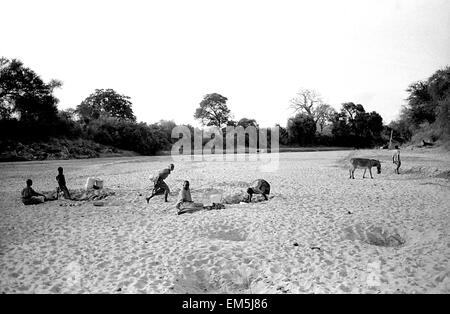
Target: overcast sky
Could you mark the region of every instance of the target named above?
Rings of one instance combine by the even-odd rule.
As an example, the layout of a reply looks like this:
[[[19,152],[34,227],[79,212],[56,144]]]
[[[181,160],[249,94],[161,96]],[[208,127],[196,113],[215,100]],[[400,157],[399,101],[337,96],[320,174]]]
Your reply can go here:
[[[74,107],[97,88],[110,88],[131,97],[134,111],[139,121],[156,122],[161,119],[171,119],[178,123],[194,123],[193,113],[205,94],[216,92],[228,98],[228,104],[236,119],[244,117],[255,118],[262,126],[271,126],[277,123],[284,125],[293,112],[287,107],[299,88],[317,89],[326,101],[338,109],[343,102],[361,103],[368,111],[376,110],[388,122],[397,116],[406,96],[405,90],[411,82],[427,78],[436,70],[450,64],[450,0],[333,1],[233,0],[95,1],[0,0],[0,55],[10,58],[18,58],[47,80],[54,78],[62,80],[65,85],[55,93],[60,100],[60,109]]]

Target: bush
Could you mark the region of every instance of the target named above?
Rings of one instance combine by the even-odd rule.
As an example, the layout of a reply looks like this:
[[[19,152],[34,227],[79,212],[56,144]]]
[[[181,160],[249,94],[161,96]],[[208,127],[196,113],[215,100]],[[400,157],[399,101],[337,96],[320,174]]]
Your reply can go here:
[[[85,133],[87,138],[91,139],[96,142],[106,145],[110,145],[122,149],[134,151],[141,154],[148,155],[153,155],[159,151],[167,148],[170,144],[164,131],[160,126],[155,124],[151,125],[147,125],[146,123],[138,123],[131,121],[117,119],[109,117],[103,117],[99,119],[91,121],[86,127]]]
[[[420,124],[419,128],[415,129],[411,138],[411,143],[416,144],[422,144],[423,139],[424,140],[428,142],[435,142],[439,139],[440,139],[442,132],[437,128],[435,123],[431,124],[427,122]]]
[[[77,123],[63,115],[59,114],[54,119],[47,121],[20,121],[16,119],[4,119],[0,120],[0,141],[10,140],[13,141],[21,141],[27,143],[44,140],[55,137],[79,138],[82,134],[81,126]]]

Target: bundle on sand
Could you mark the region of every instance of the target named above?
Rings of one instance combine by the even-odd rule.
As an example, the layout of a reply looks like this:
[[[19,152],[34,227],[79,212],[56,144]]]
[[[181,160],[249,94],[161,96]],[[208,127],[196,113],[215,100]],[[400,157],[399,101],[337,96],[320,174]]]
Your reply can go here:
[[[46,202],[50,201],[53,201],[58,199],[57,196],[57,192],[55,191],[52,191],[48,192],[43,192],[41,193],[45,196],[45,200]]]
[[[240,192],[242,193],[237,193],[229,195],[226,195],[223,200],[223,203],[226,204],[239,204],[239,203],[248,201],[248,196],[246,193]]]
[[[70,201],[97,201],[105,199],[109,196],[115,195],[115,192],[113,190],[105,188],[105,189],[96,190],[92,189],[86,190],[82,189],[76,190],[70,190],[71,197]],[[53,201],[58,199],[56,191],[52,191],[48,192],[43,192],[46,201]],[[60,198],[63,199],[65,198]]]
[[[201,203],[190,203],[184,202],[186,203],[183,203],[179,206],[177,214],[180,215],[186,213],[191,213],[196,212],[202,210],[218,210],[223,209],[226,207],[222,204],[218,203],[214,203],[211,205],[206,205],[206,206]]]
[[[240,193],[231,194],[224,197],[223,202],[225,204],[239,204],[242,202],[249,203],[249,198],[248,194],[244,192],[240,192]],[[257,203],[266,201],[264,197],[261,195],[253,195],[253,197],[251,203]],[[272,198],[269,195],[269,199]]]
[[[201,210],[203,210],[203,204],[199,203],[189,202],[183,202],[178,206],[178,210],[177,214],[180,215],[186,213],[192,213]]]
[[[90,189],[86,191],[85,190],[81,190],[71,191],[71,199],[75,201],[96,201],[104,199],[108,197],[109,196],[116,195],[114,191],[110,189],[104,188],[105,189],[96,190]]]

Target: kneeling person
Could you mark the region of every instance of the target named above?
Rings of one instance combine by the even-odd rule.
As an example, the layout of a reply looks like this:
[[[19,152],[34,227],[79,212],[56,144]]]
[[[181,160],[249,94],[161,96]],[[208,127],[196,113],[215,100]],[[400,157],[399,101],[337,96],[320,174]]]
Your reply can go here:
[[[253,182],[247,190],[248,196],[248,202],[252,202],[251,201],[253,194],[262,194],[266,201],[268,199],[267,195],[271,194],[270,193],[270,185],[266,180],[262,179],[258,179]]]

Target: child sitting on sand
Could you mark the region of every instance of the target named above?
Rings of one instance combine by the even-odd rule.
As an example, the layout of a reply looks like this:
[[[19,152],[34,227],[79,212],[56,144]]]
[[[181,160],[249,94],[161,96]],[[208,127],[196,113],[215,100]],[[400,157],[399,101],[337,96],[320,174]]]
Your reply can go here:
[[[21,194],[22,196],[22,201],[24,205],[32,205],[44,203],[46,198],[43,194],[37,192],[31,187],[33,183],[31,179],[26,180],[27,187],[23,189]]]
[[[61,167],[58,168],[58,173],[59,173],[56,177],[56,179],[58,183],[57,194],[57,199],[58,197],[60,192],[62,191],[64,194],[64,198],[66,199],[70,199],[71,197],[68,189],[66,185],[65,177],[63,173],[63,168]]]
[[[180,192],[180,195],[179,200],[176,205],[176,207],[178,210],[178,214],[181,214],[186,212],[198,210],[203,209],[203,204],[201,203],[194,203],[191,196],[190,189],[190,185],[189,181],[184,181],[183,187]]]

